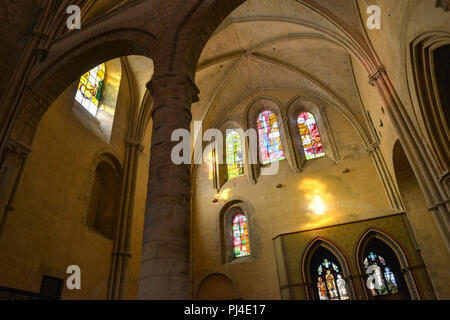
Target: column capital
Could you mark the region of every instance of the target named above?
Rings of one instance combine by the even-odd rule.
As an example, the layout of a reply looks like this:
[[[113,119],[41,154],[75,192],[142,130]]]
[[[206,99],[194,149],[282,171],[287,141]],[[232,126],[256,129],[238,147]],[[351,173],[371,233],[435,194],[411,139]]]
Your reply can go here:
[[[387,74],[386,70],[384,66],[380,66],[378,67],[377,67],[376,71],[369,75],[369,83],[371,86],[375,86],[378,79],[382,78],[384,74]]]
[[[366,152],[371,153],[375,152],[379,147],[379,144],[377,143],[373,143],[369,145],[368,145],[366,149]]]
[[[26,157],[32,151],[31,148],[17,141],[13,140],[9,140],[9,141],[5,149],[19,156],[20,157]]]
[[[199,101],[198,95],[200,92],[196,84],[188,75],[180,73],[170,73],[163,75],[155,77],[146,84],[147,88],[153,97],[155,97],[157,89],[162,87],[167,88],[178,86],[183,86],[190,89],[190,90],[186,92],[187,96],[182,98],[190,99],[189,103],[194,103]]]
[[[445,208],[448,206],[446,205],[450,205],[450,199],[445,199],[445,200],[434,202],[432,207],[427,210],[431,212],[438,210],[439,210],[440,207]]]
[[[125,142],[126,146],[129,146],[135,148],[140,152],[142,152],[144,150],[144,146],[139,142],[134,140],[126,140]]]

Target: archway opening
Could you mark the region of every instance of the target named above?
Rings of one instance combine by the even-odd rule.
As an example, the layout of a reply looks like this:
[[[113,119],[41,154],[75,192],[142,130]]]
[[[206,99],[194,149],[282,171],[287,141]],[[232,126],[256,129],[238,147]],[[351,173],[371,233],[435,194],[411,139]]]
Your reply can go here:
[[[450,115],[450,56],[450,45],[446,45],[439,48],[434,51],[434,64],[435,70],[436,82],[438,89],[440,101],[447,125],[447,127],[450,127],[449,123]]]
[[[414,172],[402,146],[399,140],[394,144],[393,157],[394,171],[402,201],[404,205],[408,221],[410,223],[412,231],[430,276],[430,280],[437,292],[441,291],[446,292],[446,286],[442,281],[434,282],[433,279],[448,279],[448,270],[447,266],[449,262],[448,255],[442,255],[442,252],[447,252],[446,246],[439,230],[438,225],[432,214],[428,209],[427,203]]]
[[[199,286],[197,296],[197,300],[237,300],[238,298],[234,284],[230,278],[222,274],[212,274],[203,279]]]

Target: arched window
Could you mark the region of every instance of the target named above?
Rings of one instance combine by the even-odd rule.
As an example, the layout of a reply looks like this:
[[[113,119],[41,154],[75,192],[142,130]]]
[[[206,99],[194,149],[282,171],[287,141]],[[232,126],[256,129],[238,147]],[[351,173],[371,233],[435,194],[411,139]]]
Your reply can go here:
[[[270,111],[266,110],[259,114],[257,121],[261,154],[262,158],[262,163],[265,164],[275,161],[284,159],[284,154],[282,146],[279,126],[275,114]]]
[[[75,98],[79,103],[93,115],[96,116],[98,108],[104,80],[105,76],[105,64],[103,63],[96,67],[81,76],[77,92]]]
[[[226,143],[226,159],[228,174],[228,179],[231,179],[235,177],[242,176],[244,173],[244,168],[242,147],[241,138],[237,130],[227,130]]]
[[[234,254],[235,258],[245,257],[250,255],[250,247],[249,242],[248,231],[247,220],[244,214],[239,213],[234,216],[232,223],[233,239]]]
[[[372,281],[369,280],[368,287],[373,297],[374,296],[381,295],[396,294],[399,292],[397,282],[393,273],[387,264],[383,257],[378,255],[373,252],[369,252],[371,253],[366,257],[364,261],[364,265],[366,272],[369,276]]]
[[[316,291],[316,295],[319,300],[348,300],[350,299],[346,281],[343,276],[342,269],[339,263],[335,257],[330,251],[323,247],[319,247],[314,253],[311,259],[310,268],[311,278],[317,289]]]
[[[313,159],[325,156],[324,149],[321,140],[320,136],[314,116],[308,112],[303,112],[298,116],[297,121],[298,127],[302,142],[306,159],[307,160]]]
[[[116,220],[116,212],[117,198],[119,190],[119,175],[117,171],[108,159],[99,163],[96,168],[94,183],[91,193],[90,200],[90,205],[87,217],[87,226],[95,230],[108,238],[112,239]]]
[[[371,235],[372,238],[367,242],[360,256],[362,261],[361,267],[367,276],[365,282],[370,298],[378,300],[407,300],[411,299],[410,293],[405,281],[405,276],[403,275],[399,261],[393,250],[383,241]]]

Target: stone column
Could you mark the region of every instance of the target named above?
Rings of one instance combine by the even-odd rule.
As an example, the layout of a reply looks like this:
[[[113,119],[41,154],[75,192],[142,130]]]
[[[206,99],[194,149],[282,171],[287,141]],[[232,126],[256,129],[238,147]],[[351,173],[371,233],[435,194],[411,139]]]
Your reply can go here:
[[[179,142],[171,142],[172,132],[177,129],[184,129],[189,130],[192,116],[190,110],[192,103],[198,101],[198,89],[194,83],[186,74],[169,74],[152,79],[147,86],[154,100],[154,108],[152,113],[153,127],[150,158],[149,177],[144,227],[141,272],[139,287],[139,299],[191,299],[190,258],[190,164],[175,165],[170,158],[173,147]]]
[[[18,186],[28,154],[32,151],[30,148],[18,142],[10,140],[9,144],[2,155],[0,162],[0,239],[3,232],[9,212],[14,210],[13,203]]]
[[[447,195],[439,180],[438,175],[434,169],[432,164],[432,160],[427,149],[413,124],[412,123],[405,109],[396,93],[384,67],[379,67],[369,78],[370,84],[376,87],[381,98],[381,101],[395,129],[424,195],[429,205],[429,210],[432,214],[436,222],[438,228],[448,249],[450,250],[450,203]]]
[[[128,264],[131,257],[130,248],[133,214],[136,186],[136,179],[139,162],[139,157],[144,148],[140,143],[133,141],[127,141],[124,164],[120,200],[120,205],[118,213],[118,221],[114,238],[114,247],[112,257],[108,298],[114,300],[119,299],[123,300],[126,296],[126,290],[128,271]]]
[[[383,156],[380,150],[378,143],[373,143],[368,146],[366,151],[369,153],[373,160],[377,171],[383,184],[385,190],[391,206],[391,208],[396,209],[403,212],[406,210],[401,200],[401,197],[384,160]]]

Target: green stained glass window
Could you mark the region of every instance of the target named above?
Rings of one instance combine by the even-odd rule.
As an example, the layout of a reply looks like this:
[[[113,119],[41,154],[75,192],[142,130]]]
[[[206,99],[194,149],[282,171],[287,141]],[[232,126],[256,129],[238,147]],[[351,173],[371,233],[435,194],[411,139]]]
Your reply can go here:
[[[79,103],[94,116],[97,114],[98,107],[104,80],[105,76],[105,64],[100,64],[91,70],[81,76],[78,86],[78,89],[76,94],[75,99]]]
[[[232,178],[241,176],[244,174],[243,157],[241,138],[237,130],[227,130],[226,143],[226,161],[228,169],[228,179],[232,179]]]

